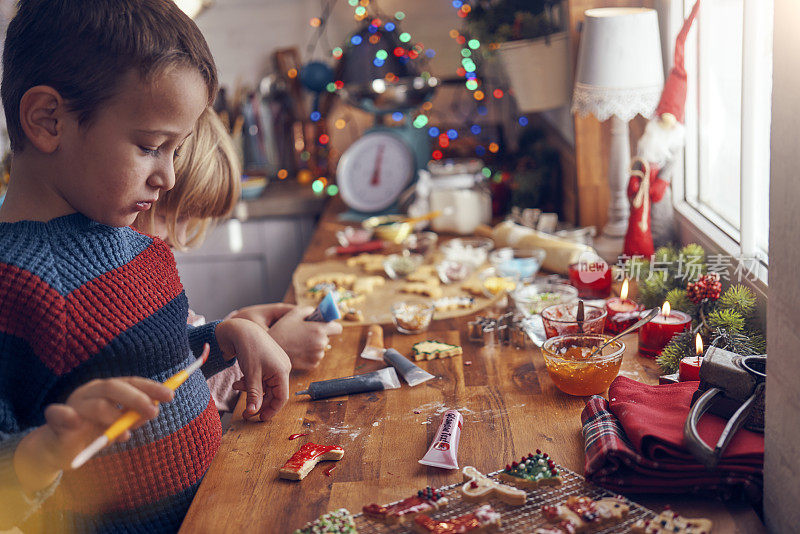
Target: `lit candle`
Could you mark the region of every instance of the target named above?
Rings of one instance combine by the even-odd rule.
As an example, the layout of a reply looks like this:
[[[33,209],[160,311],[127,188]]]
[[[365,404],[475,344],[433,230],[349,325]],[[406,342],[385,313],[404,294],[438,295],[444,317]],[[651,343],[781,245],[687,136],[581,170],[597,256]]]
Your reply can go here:
[[[703,348],[703,343],[699,332],[696,336],[696,356],[683,358],[680,362],[679,367],[679,381],[699,381],[699,370],[702,362]]]
[[[678,311],[671,311],[669,303],[665,302],[662,308],[662,312],[639,330],[639,351],[645,356],[653,358],[658,356],[674,335],[689,329],[691,325],[691,318],[688,314]]]
[[[606,327],[606,331],[613,334],[617,334],[630,326],[640,318],[641,306],[634,301],[627,298],[629,286],[627,277],[623,282],[620,293],[620,297],[615,297],[608,300],[606,304],[607,318]]]

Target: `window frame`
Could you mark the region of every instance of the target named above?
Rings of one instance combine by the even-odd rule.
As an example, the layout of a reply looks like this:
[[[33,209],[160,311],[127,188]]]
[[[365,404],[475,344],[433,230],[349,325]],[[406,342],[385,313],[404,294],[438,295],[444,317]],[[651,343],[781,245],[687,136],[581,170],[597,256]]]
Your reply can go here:
[[[696,87],[690,84],[687,96],[685,128],[686,134],[685,145],[672,180],[673,203],[682,242],[694,241],[701,245],[710,253],[730,255],[733,268],[741,267],[746,273],[751,267],[756,280],[743,277],[742,281],[765,297],[768,283],[768,252],[758,247],[756,223],[767,218],[769,214],[761,214],[758,199],[760,173],[769,172],[769,146],[771,111],[771,61],[757,61],[765,54],[771,57],[772,38],[768,40],[768,48],[763,47],[765,41],[759,32],[768,31],[771,37],[773,5],[770,1],[767,9],[763,9],[763,0],[743,0],[742,69],[742,126],[740,164],[740,229],[735,228],[710,207],[696,201],[699,183],[698,175],[699,171],[698,119],[696,105],[698,98]],[[664,63],[672,65],[675,38],[693,4],[694,0],[671,0],[667,17],[666,31],[668,56]],[[690,78],[698,76],[697,31],[701,31],[697,19],[697,30],[690,33],[686,48],[686,70]],[[757,258],[757,264],[738,266],[738,258]],[[756,146],[760,141],[762,150],[744,150],[745,146]],[[759,46],[746,46],[754,42]],[[760,193],[768,196],[769,190]]]

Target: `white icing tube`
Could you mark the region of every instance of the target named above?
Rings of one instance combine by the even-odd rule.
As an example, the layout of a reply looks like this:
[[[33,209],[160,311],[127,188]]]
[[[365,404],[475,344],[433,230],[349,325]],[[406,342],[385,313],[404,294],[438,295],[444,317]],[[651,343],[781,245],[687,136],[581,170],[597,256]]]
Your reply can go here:
[[[385,350],[383,354],[383,360],[388,364],[394,367],[403,377],[408,384],[413,387],[436,377],[422,369],[394,349],[390,348]]]
[[[444,413],[442,422],[438,429],[435,437],[428,451],[419,463],[426,465],[448,469],[458,469],[457,458],[457,453],[463,421],[463,416],[456,410],[449,410]]]

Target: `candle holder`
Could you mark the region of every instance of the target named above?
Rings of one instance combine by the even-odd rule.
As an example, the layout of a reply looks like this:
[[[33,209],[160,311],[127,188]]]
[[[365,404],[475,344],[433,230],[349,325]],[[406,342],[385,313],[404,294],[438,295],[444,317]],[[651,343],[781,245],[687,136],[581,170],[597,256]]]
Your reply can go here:
[[[624,330],[636,322],[641,316],[642,306],[630,299],[626,299],[615,297],[610,299],[606,303],[606,307],[607,315],[605,328],[606,332],[615,335]]]
[[[639,343],[639,350],[641,354],[647,357],[654,358],[658,356],[673,337],[678,334],[691,328],[691,316],[685,313],[678,311],[670,311],[668,315],[660,314],[651,321],[640,328],[638,337]]]
[[[580,262],[569,265],[568,270],[570,284],[577,289],[579,298],[586,299],[604,299],[609,297],[611,291],[612,277],[611,269],[606,262],[600,260],[592,262]]]

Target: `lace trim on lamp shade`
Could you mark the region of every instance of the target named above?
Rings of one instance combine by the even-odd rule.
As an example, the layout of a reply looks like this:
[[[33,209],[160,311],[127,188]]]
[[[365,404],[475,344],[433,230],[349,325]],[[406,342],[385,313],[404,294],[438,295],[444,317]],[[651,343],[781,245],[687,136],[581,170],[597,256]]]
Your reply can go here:
[[[648,118],[654,113],[660,99],[662,91],[662,86],[634,89],[619,89],[593,86],[580,83],[576,83],[573,95],[573,101],[571,109],[572,113],[577,113],[582,117],[592,113],[599,121],[604,121],[615,115],[624,121],[632,120],[638,113]]]

